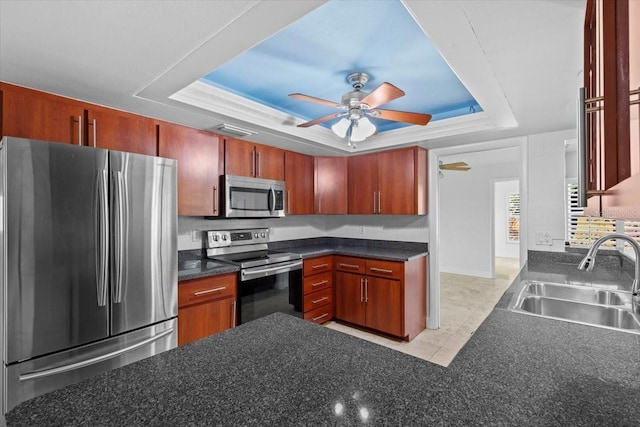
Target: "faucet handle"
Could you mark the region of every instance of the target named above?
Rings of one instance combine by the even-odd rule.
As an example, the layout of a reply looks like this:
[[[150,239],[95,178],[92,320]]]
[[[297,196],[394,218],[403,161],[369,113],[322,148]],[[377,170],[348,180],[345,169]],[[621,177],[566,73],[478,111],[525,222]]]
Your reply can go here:
[[[595,263],[595,258],[588,255],[582,259],[578,266],[578,269],[588,271],[586,272],[590,272],[593,270]]]

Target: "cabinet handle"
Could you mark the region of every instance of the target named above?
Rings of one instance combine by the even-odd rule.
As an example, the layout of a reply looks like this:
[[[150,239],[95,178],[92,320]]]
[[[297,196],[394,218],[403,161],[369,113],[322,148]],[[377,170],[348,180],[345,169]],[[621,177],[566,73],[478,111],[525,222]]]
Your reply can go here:
[[[321,201],[322,199],[320,195],[318,198],[318,214],[322,213],[321,212]]]
[[[359,265],[348,264],[340,263],[339,266],[346,268],[355,269],[359,269]]]
[[[364,301],[363,290],[364,284],[364,280],[362,277],[360,280],[360,285],[361,301],[362,302]]]
[[[317,282],[312,284],[311,286],[314,287],[322,285],[328,283],[328,280],[322,280],[324,281]]]
[[[312,304],[316,304],[323,301],[328,300],[328,297],[326,296],[321,297],[320,299],[316,300],[312,300]]]
[[[364,302],[367,303],[368,301],[368,279],[366,278],[364,278]]]
[[[322,264],[320,264],[312,266],[312,269],[323,268],[328,267],[328,264],[326,263]]]
[[[287,213],[291,213],[290,202],[291,198],[290,197],[290,192],[291,191],[287,190]]]
[[[226,289],[226,286],[222,286],[224,287],[221,287],[210,289],[199,291],[193,293],[194,296],[198,296],[215,292],[221,291]]]
[[[216,214],[218,213],[218,195],[217,186],[214,186],[213,189],[213,213]]]
[[[256,155],[257,167],[256,165],[257,175],[259,177],[261,177],[261,165],[260,152],[256,150]]]
[[[82,117],[80,114],[78,117],[78,124],[79,122],[78,129],[78,145],[82,145]]]
[[[374,214],[377,213],[376,208],[376,193],[374,190],[373,195],[373,212]]]
[[[328,313],[324,313],[319,316],[312,318],[313,321],[316,321],[323,318],[328,316]]]
[[[97,124],[96,119],[94,119],[92,120],[93,128],[93,147],[96,148],[97,142]]]
[[[256,153],[255,148],[254,148],[251,153],[251,176],[256,176],[256,159],[255,161]]]
[[[381,191],[378,191],[378,213],[381,214]]]
[[[393,272],[393,270],[377,268],[373,267],[370,267],[370,270],[373,271],[381,273],[390,274],[394,273]]]
[[[236,325],[236,301],[235,299],[232,303],[232,326],[235,327]]]

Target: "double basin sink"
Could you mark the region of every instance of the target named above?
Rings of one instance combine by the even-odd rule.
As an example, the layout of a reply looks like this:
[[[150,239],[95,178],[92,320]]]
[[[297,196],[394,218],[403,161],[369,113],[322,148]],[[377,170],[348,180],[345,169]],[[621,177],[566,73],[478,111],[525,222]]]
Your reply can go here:
[[[508,309],[515,312],[594,326],[632,333],[640,334],[640,315],[633,310],[631,292],[606,290],[584,285],[575,285],[536,281],[523,280],[515,294]]]

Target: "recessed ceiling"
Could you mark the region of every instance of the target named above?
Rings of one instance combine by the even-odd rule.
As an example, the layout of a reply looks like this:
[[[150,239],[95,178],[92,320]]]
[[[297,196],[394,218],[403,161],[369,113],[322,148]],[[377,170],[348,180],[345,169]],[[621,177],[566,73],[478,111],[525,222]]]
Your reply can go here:
[[[405,90],[406,96],[388,104],[389,108],[407,110],[426,108],[437,115],[436,106],[403,105],[399,102],[431,102],[439,97],[437,89],[422,89],[415,83],[432,70],[424,66],[404,66],[395,74],[383,72],[384,64],[361,61],[366,57],[384,59],[390,55],[398,62],[411,60],[409,52],[419,41],[428,39],[483,111],[434,121],[425,126],[409,126],[381,132],[358,146],[358,150],[374,150],[400,145],[420,145],[429,148],[456,145],[575,128],[577,90],[582,66],[582,30],[585,0],[552,0],[368,1],[328,2],[321,0],[290,1],[286,0],[181,1],[151,0],[133,2],[53,0],[0,0],[0,80],[201,129],[212,129],[225,122],[257,132],[246,139],[316,155],[344,154],[350,152],[345,143],[326,127],[296,128],[297,124],[326,113],[301,110],[312,106],[290,99],[287,112],[200,81],[204,76],[233,62],[297,24],[333,8],[353,6],[358,12],[337,14],[334,23],[324,28],[306,28],[315,37],[351,43],[340,35],[355,28],[365,39],[348,52],[335,48],[320,49],[314,40],[298,46],[275,45],[278,55],[300,67],[286,72],[298,77],[287,80],[298,87],[284,92],[299,92],[336,101],[350,88],[344,79],[355,67],[366,66],[373,79],[367,86],[369,90],[385,80]],[[408,37],[397,52],[385,53],[386,39],[395,39],[397,30],[391,17],[376,15],[372,6],[379,4],[404,9],[421,35]],[[300,58],[312,54],[305,71]],[[257,71],[267,76],[269,69]],[[256,79],[257,86],[266,80]]]
[[[362,90],[371,91],[386,80],[405,91],[405,96],[385,104],[383,108],[429,114],[433,116],[430,122],[480,112],[481,108],[419,26],[401,1],[395,0],[369,2],[332,0],[255,46],[232,59],[203,77],[200,81],[307,121],[336,112],[333,108],[291,98],[286,95],[293,93],[302,93],[339,103],[343,93],[353,90],[346,78],[350,73],[363,72],[368,74],[369,80]],[[404,123],[372,118],[378,133],[408,126]],[[328,128],[339,119],[320,124]]]

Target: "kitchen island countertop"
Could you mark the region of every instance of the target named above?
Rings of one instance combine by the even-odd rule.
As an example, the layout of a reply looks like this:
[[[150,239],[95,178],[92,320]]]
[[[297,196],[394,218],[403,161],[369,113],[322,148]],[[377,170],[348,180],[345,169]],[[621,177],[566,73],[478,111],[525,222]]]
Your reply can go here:
[[[506,309],[507,294],[447,368],[278,312],[227,331],[22,403],[7,414],[7,425],[354,425],[358,424],[381,425],[483,425],[636,425],[640,415],[640,335],[626,333],[513,313]],[[548,274],[550,263],[534,262],[523,270],[521,277],[535,278],[537,273]],[[575,266],[551,266],[554,274],[572,275]],[[616,275],[596,271],[596,280],[606,280]]]

